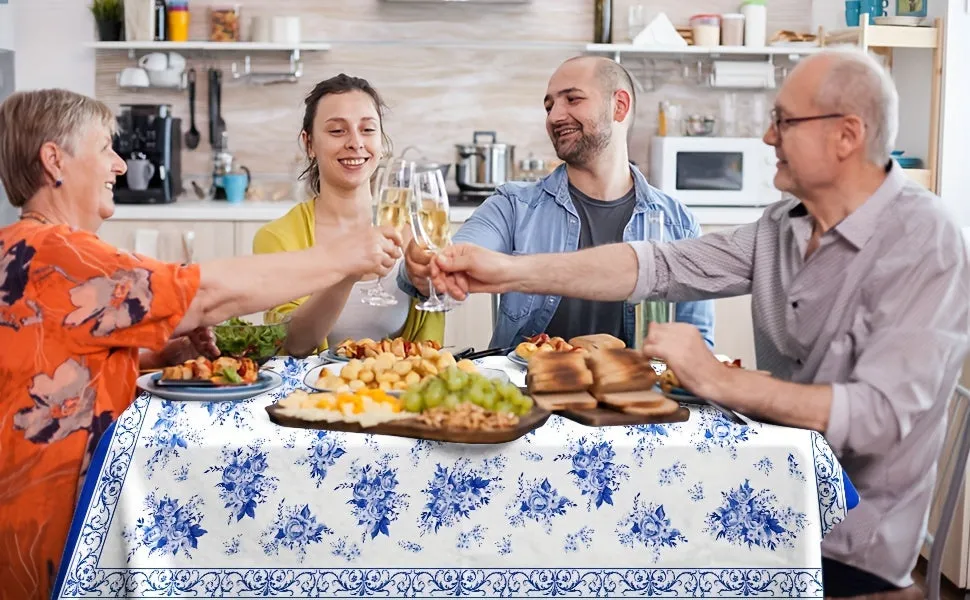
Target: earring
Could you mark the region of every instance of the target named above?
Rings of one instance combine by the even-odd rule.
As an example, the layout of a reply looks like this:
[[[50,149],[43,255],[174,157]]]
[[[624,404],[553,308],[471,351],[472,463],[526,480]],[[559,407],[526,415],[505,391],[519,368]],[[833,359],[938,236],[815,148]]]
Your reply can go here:
[[[58,188],[62,186],[63,182],[61,179],[57,179],[55,182],[55,188]]]

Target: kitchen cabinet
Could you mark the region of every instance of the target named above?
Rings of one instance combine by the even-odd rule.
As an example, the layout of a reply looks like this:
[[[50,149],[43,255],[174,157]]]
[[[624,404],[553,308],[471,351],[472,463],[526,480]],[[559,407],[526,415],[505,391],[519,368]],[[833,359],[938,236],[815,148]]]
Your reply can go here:
[[[217,258],[232,257],[236,251],[234,243],[234,223],[226,221],[194,221],[124,220],[111,220],[104,222],[98,232],[99,237],[111,245],[130,251],[136,251],[163,261],[182,263],[191,261],[200,262]],[[157,236],[153,243],[151,238]]]

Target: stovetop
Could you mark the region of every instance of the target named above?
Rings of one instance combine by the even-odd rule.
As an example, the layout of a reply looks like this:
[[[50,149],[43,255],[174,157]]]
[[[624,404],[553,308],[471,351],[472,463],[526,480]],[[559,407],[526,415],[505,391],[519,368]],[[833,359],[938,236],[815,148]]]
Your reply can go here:
[[[449,203],[453,206],[478,206],[494,193],[494,191],[460,191],[449,195]]]

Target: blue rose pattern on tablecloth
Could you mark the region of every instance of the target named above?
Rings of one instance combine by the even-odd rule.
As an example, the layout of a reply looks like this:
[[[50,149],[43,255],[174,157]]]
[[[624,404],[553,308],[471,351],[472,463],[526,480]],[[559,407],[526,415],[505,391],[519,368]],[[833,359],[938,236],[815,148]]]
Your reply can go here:
[[[202,437],[198,431],[189,426],[189,420],[186,414],[186,403],[161,400],[159,413],[151,429],[151,434],[145,437],[145,447],[157,449],[146,462],[146,471],[150,478],[158,468],[165,468],[170,460],[181,455],[181,450],[188,448],[190,444],[197,444],[201,442]]]
[[[795,479],[801,481],[805,481],[805,476],[800,467],[794,455],[790,453],[787,458],[788,464],[788,471],[790,476]]]
[[[468,518],[473,511],[488,504],[493,494],[503,488],[497,482],[501,479],[488,464],[483,464],[477,469],[471,469],[469,460],[461,460],[450,468],[437,464],[434,476],[422,491],[427,496],[427,501],[421,513],[419,526],[423,535],[430,533],[437,533],[441,527],[453,527],[462,519]]]
[[[583,496],[587,496],[587,508],[591,511],[594,505],[598,510],[603,504],[613,505],[613,494],[619,490],[621,482],[629,478],[629,466],[616,463],[616,454],[611,443],[607,441],[589,442],[588,448],[586,436],[569,445],[569,454],[559,454],[555,460],[569,460],[573,468],[569,472]]]
[[[389,525],[398,518],[399,512],[408,506],[407,495],[395,491],[398,486],[397,469],[388,467],[386,459],[377,464],[370,464],[361,468],[355,467],[351,469],[351,476],[357,481],[342,483],[333,489],[350,489],[353,497],[346,503],[352,505],[352,512],[358,520],[358,525],[364,526],[365,532],[361,535],[364,541],[375,538],[380,534],[390,537]]]
[[[278,508],[276,521],[265,531],[262,537],[264,552],[268,555],[275,555],[279,553],[281,547],[289,549],[295,553],[300,563],[304,562],[309,544],[321,543],[323,534],[332,534],[333,532],[316,518],[311,512],[307,504],[291,506],[286,506],[281,502]]]
[[[138,518],[134,527],[124,530],[123,537],[129,542],[130,550],[127,558],[129,562],[139,548],[146,548],[150,556],[178,555],[180,551],[188,557],[192,556],[190,550],[198,547],[199,539],[208,532],[202,526],[203,514],[201,498],[196,495],[184,503],[165,494],[159,501],[153,492],[146,498],[145,505],[148,516]]]
[[[618,523],[617,534],[620,542],[625,546],[636,549],[643,548],[647,549],[652,562],[658,562],[662,548],[673,548],[687,539],[680,530],[672,526],[671,519],[666,516],[665,506],[642,501],[639,492],[634,499],[634,506],[632,512]]]
[[[698,413],[701,423],[696,429],[699,433],[695,434],[695,446],[700,453],[709,453],[715,448],[720,448],[726,451],[731,458],[737,458],[737,449],[740,443],[749,441],[751,437],[759,433],[757,429],[747,425],[740,425],[727,420],[720,412],[712,411],[706,411]]]
[[[636,444],[633,450],[633,454],[636,466],[641,467],[643,466],[647,458],[653,457],[654,453],[658,447],[662,446],[669,437],[671,433],[679,431],[681,426],[676,424],[648,424],[646,425],[636,425],[625,428],[626,435],[637,438]]]
[[[806,515],[796,511],[790,507],[781,508],[777,506],[777,497],[767,489],[755,492],[748,479],[738,487],[722,493],[723,503],[717,510],[709,514],[706,520],[707,530],[719,540],[726,540],[733,545],[752,547],[757,546],[773,550],[779,546],[792,547],[797,534],[804,529],[806,522]]]
[[[526,520],[534,521],[542,525],[547,534],[551,531],[553,517],[565,515],[568,508],[576,506],[574,502],[559,494],[551,485],[548,478],[544,478],[541,482],[537,479],[527,480],[521,474],[518,479],[518,492],[516,498],[511,501],[507,508],[507,515],[512,525],[519,527],[524,526]]]
[[[312,443],[307,449],[308,454],[297,461],[297,464],[309,466],[309,476],[315,481],[317,489],[323,484],[329,469],[335,465],[338,459],[347,454],[342,446],[340,434],[321,430],[313,433]]]
[[[572,534],[567,534],[564,544],[564,552],[569,553],[579,552],[580,546],[587,549],[591,546],[594,530],[589,527],[582,527],[580,530]]]
[[[658,483],[662,486],[671,485],[676,482],[683,483],[686,477],[686,470],[687,466],[681,461],[676,461],[671,467],[659,470]]]
[[[769,475],[773,468],[773,463],[768,457],[764,457],[754,464],[754,467],[765,475]]]
[[[220,473],[221,481],[215,485],[219,490],[220,497],[230,511],[227,523],[241,520],[245,517],[255,518],[255,510],[258,505],[264,503],[277,488],[278,478],[266,473],[268,466],[266,453],[260,450],[259,445],[252,445],[247,448],[223,449],[221,463],[206,469],[205,473]]]
[[[238,401],[225,401],[205,402],[201,404],[206,409],[212,420],[212,425],[222,425],[231,419],[234,425],[240,429],[252,429],[251,424],[246,420],[252,418],[252,414],[249,408],[249,401],[243,400]]]

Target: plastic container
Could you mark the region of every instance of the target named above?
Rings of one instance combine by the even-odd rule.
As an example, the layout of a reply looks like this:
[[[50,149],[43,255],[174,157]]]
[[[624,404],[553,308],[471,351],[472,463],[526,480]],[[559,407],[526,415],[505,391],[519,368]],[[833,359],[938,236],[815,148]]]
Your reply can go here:
[[[744,16],[745,20],[744,25],[744,45],[750,47],[765,47],[766,41],[767,9],[766,10],[765,0],[744,0],[741,7],[741,12]]]
[[[236,42],[241,40],[240,33],[240,5],[212,5],[209,10],[210,31],[209,36],[209,41],[222,42]]]
[[[190,13],[187,4],[175,4],[169,3],[167,10],[167,33],[169,41],[180,42],[188,41],[188,37],[190,20]]]
[[[719,45],[721,36],[720,27],[720,15],[708,14],[693,15],[690,19],[690,24],[692,31],[694,46],[711,47],[715,47]]]
[[[743,14],[736,13],[721,14],[721,45],[726,46],[742,46],[744,42],[744,27],[745,19]]]

